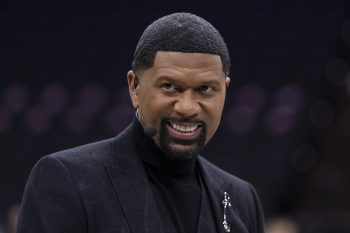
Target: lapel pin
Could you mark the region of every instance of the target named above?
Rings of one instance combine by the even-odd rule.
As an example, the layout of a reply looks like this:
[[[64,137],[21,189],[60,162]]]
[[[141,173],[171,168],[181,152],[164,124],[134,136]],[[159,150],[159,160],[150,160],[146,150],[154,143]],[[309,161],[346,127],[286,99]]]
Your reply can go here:
[[[224,198],[222,202],[223,210],[224,214],[223,212],[223,222],[222,222],[225,232],[230,232],[230,230],[231,232],[230,225],[227,221],[227,208],[230,207],[231,207],[230,198],[227,192],[224,192]]]

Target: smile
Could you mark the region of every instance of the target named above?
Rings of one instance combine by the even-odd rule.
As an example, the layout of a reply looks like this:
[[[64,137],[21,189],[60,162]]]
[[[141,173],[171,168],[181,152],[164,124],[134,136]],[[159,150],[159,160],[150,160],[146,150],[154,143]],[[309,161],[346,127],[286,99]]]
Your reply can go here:
[[[188,133],[193,132],[199,128],[199,125],[198,124],[194,125],[186,125],[180,124],[173,122],[169,122],[169,125],[174,129],[180,132],[184,133]]]

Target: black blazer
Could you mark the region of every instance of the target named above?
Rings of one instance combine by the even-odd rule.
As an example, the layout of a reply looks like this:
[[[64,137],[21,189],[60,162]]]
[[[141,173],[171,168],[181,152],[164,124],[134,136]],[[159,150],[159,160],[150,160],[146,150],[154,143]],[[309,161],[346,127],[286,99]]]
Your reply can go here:
[[[102,141],[67,150],[52,154],[41,159],[32,170],[25,188],[18,225],[18,233],[127,233],[140,233],[147,232],[151,233],[172,232],[168,229],[162,229],[162,216],[159,216],[155,208],[156,204],[148,178],[135,146],[134,133],[130,126],[115,138]],[[209,197],[214,210],[215,221],[220,232],[224,233],[223,223],[223,208],[222,203],[225,191],[231,198],[231,206],[228,210],[228,222],[233,233],[262,233],[264,228],[262,210],[256,193],[250,184],[234,176],[227,173],[199,156],[198,162]]]

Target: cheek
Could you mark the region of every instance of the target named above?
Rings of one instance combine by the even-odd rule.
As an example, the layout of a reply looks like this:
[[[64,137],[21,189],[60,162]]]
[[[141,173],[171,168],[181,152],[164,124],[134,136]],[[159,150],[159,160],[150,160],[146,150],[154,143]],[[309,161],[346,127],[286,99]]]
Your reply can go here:
[[[145,121],[145,123],[148,123],[154,125],[154,126],[159,125],[160,121],[163,117],[167,116],[171,113],[172,107],[172,101],[168,98],[155,94],[151,95],[145,96],[140,96],[140,112],[143,112],[142,116]]]

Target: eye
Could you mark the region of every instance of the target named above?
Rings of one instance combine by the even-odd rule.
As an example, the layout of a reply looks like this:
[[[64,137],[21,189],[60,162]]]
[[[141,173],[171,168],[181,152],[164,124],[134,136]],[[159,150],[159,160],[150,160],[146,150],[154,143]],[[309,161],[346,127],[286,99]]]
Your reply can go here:
[[[174,84],[170,83],[164,83],[160,86],[164,89],[167,90],[175,90],[176,88],[176,86]]]
[[[209,93],[213,91],[213,87],[207,85],[203,85],[199,87],[199,91],[203,93]]]

